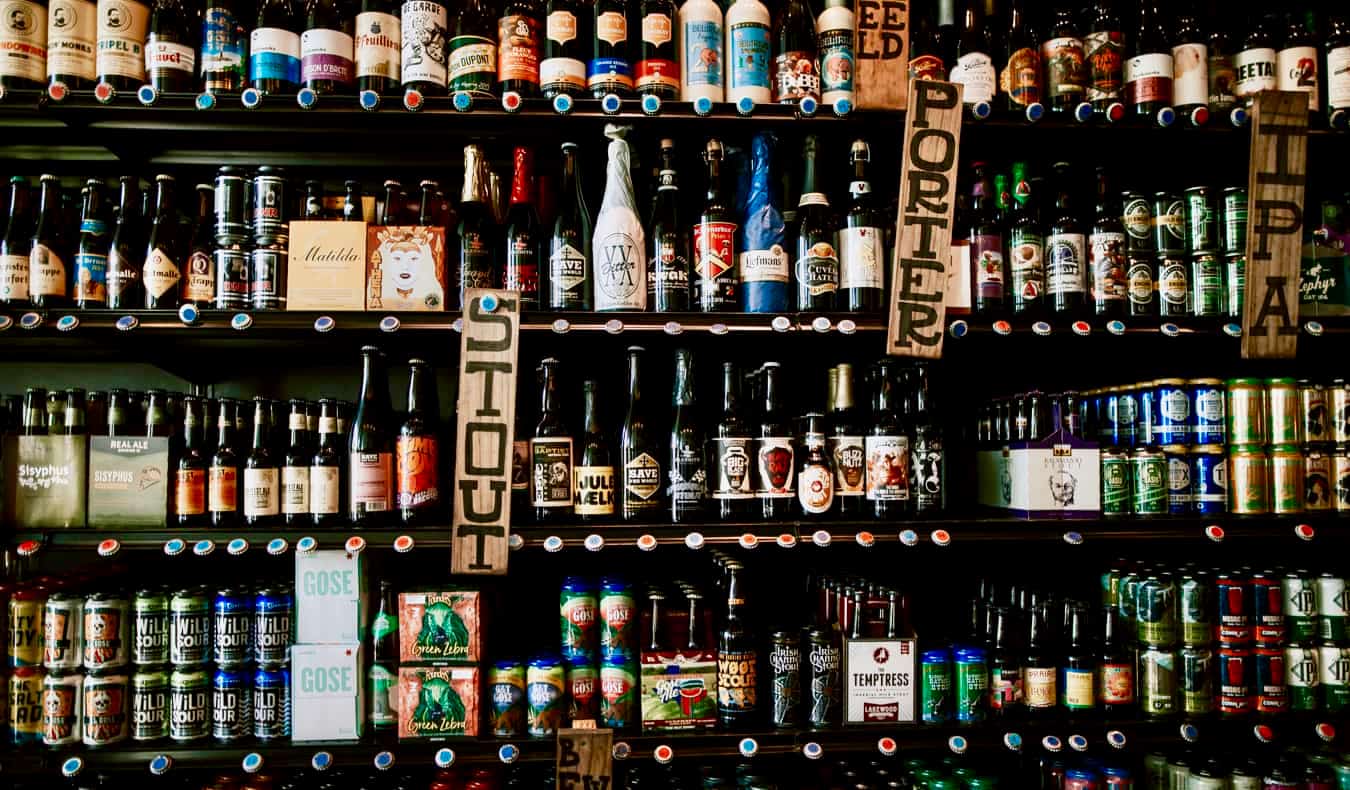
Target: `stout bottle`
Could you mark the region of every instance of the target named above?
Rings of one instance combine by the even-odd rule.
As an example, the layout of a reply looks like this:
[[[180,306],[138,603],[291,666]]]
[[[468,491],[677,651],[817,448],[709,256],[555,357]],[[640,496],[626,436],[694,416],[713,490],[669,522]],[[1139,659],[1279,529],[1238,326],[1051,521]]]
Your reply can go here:
[[[1089,241],[1089,258],[1090,288],[1096,316],[1106,318],[1123,318],[1126,312],[1127,286],[1127,269],[1126,244],[1119,200],[1111,190],[1105,168],[1099,166],[1097,173],[1097,192],[1096,215]]]
[[[929,385],[930,381],[928,368],[922,364],[915,368],[912,389],[913,399],[907,411],[913,412],[913,441],[911,449],[912,468],[911,483],[915,513],[920,516],[939,514],[945,507],[945,456],[941,423],[936,414],[937,401],[931,396]]]
[[[573,509],[573,440],[560,415],[562,405],[558,377],[559,360],[550,357],[541,361],[541,399],[540,418],[530,444],[532,493],[536,522],[549,523],[563,520]]]
[[[1072,196],[1071,172],[1069,164],[1059,163],[1055,164],[1056,200],[1051,214],[1053,218],[1046,241],[1046,282],[1051,308],[1058,317],[1075,317],[1083,311],[1086,289],[1085,266],[1087,262],[1086,247],[1087,238],[1076,212],[1076,206]]]
[[[407,401],[407,415],[401,425],[396,442],[396,496],[402,522],[406,525],[428,524],[440,515],[440,495],[439,414],[435,375],[425,360],[413,359],[409,361],[410,368]]]
[[[736,227],[734,211],[724,197],[721,175],[723,148],[720,140],[710,139],[707,144],[704,156],[708,168],[707,195],[700,218],[693,228],[692,243],[696,281],[695,287],[699,310],[706,312],[733,310],[738,306],[737,294],[739,278],[736,271],[735,240]]]
[[[615,473],[611,449],[600,424],[598,409],[598,382],[588,379],[583,384],[583,398],[584,408],[581,444],[574,473],[574,512],[584,522],[597,522],[610,520],[614,515],[614,499]]]
[[[855,405],[853,366],[848,363],[841,363],[831,371],[829,379],[831,386],[829,402],[831,426],[828,447],[831,463],[835,474],[834,497],[839,515],[849,519],[862,515],[866,489],[864,431],[860,423],[860,416]]]
[[[766,362],[762,369],[762,389],[764,399],[757,439],[754,443],[756,472],[753,476],[763,517],[768,520],[787,518],[791,514],[796,494],[796,463],[794,431],[789,424],[781,402],[784,382],[780,381],[780,367],[778,362]]]
[[[235,405],[232,399],[223,398],[218,401],[217,434],[216,450],[212,457],[208,471],[207,508],[210,523],[213,528],[232,527],[239,523],[238,502],[238,477],[239,463],[235,447]],[[115,390],[110,399],[109,416],[110,427],[119,398],[125,400],[126,394]]]
[[[633,346],[628,348],[629,405],[620,438],[621,479],[623,487],[621,495],[622,516],[625,521],[641,521],[650,519],[660,508],[665,477],[662,473],[662,453],[658,450],[653,433],[648,426],[646,409],[642,401],[641,382],[641,368],[644,348]]]
[[[270,526],[276,521],[280,511],[279,466],[270,448],[271,421],[267,399],[257,395],[254,399],[253,444],[244,464],[242,502],[244,522],[248,527]]]
[[[892,361],[882,360],[873,369],[872,424],[865,438],[866,495],[871,516],[879,520],[890,520],[898,517],[908,509],[910,502],[910,441],[902,427],[899,412],[901,400]]]
[[[690,308],[690,276],[689,239],[680,218],[680,204],[675,166],[674,142],[665,138],[661,142],[661,166],[651,220],[648,225],[650,229],[650,269],[648,279],[648,303],[656,312],[683,312]]]
[[[670,486],[668,491],[672,522],[694,521],[700,514],[707,486],[707,470],[704,450],[703,433],[699,425],[693,386],[693,356],[690,350],[678,349],[675,360],[675,384],[673,392],[674,415],[670,438],[669,474]]]
[[[886,267],[886,257],[882,219],[874,206],[872,189],[868,179],[867,168],[870,158],[870,149],[864,140],[855,140],[852,145],[850,157],[853,168],[853,178],[849,188],[851,199],[844,226],[839,229],[840,283],[846,309],[853,312],[878,312],[883,307]]]
[[[307,0],[308,4],[305,29],[301,36],[301,84],[319,94],[332,94],[351,93],[354,86],[354,23],[348,0]]]
[[[679,95],[681,74],[676,47],[675,25],[677,17],[675,0],[640,0],[641,32],[640,57],[636,65],[636,88],[639,94],[651,94],[667,100],[674,99]]]
[[[562,143],[563,173],[559,206],[551,235],[548,268],[549,310],[591,310],[593,305],[590,281],[588,277],[592,236],[592,223],[583,196],[577,165],[577,147],[575,143]]]
[[[203,402],[196,397],[188,396],[183,400],[183,446],[177,462],[174,484],[174,519],[179,526],[188,527],[204,526],[207,521],[207,460],[204,454],[204,439]]]
[[[196,84],[196,51],[197,37],[192,29],[196,20],[195,12],[190,13],[184,6],[184,0],[155,0],[151,16],[145,54],[148,83],[160,92],[186,92],[194,89]]]
[[[292,0],[259,0],[257,23],[250,35],[249,50],[249,77],[251,86],[263,94],[277,94],[294,93],[300,81],[301,71],[300,31],[302,26]]]
[[[401,25],[399,17],[400,6],[397,0],[361,0],[360,7],[355,19],[354,50],[356,85],[358,91],[372,90],[379,94],[395,93],[401,84]]]
[[[498,79],[497,49],[498,33],[498,18],[495,5],[484,0],[468,0],[459,8],[451,27],[450,52],[447,64],[447,86],[451,92],[465,91],[476,97],[491,98]]]
[[[807,134],[802,148],[803,168],[802,190],[798,205],[798,222],[794,272],[796,283],[796,308],[800,311],[831,311],[835,309],[839,280],[839,259],[834,247],[835,224],[825,193],[818,189],[816,168],[818,143],[815,134]]]
[[[515,147],[514,152],[514,170],[509,208],[506,220],[506,247],[503,285],[505,289],[519,291],[520,310],[537,310],[540,306],[540,277],[539,262],[541,242],[541,226],[534,202],[533,156],[528,147]]]
[[[109,237],[103,201],[103,184],[96,179],[90,179],[86,184],[79,228],[79,239],[74,261],[75,265],[75,302],[80,309],[101,308],[107,305],[107,287],[106,283]]]
[[[15,307],[26,305],[29,300],[29,268],[31,245],[31,219],[29,205],[29,191],[27,181],[21,176],[12,176],[9,180],[8,211],[4,235],[0,239],[0,306]]]
[[[0,21],[0,51],[5,55],[0,61],[0,89],[38,89],[44,84],[47,68],[47,42],[48,10],[45,3],[25,2],[4,6],[4,19]]]
[[[791,271],[785,246],[785,230],[778,185],[774,179],[773,165],[775,138],[771,132],[760,132],[752,139],[750,159],[750,189],[746,200],[745,221],[741,229],[741,250],[739,257],[742,285],[743,310],[752,313],[780,313],[789,310],[789,288]]]
[[[152,224],[142,271],[142,280],[145,291],[144,308],[149,309],[175,309],[179,306],[180,283],[182,276],[181,265],[184,259],[174,198],[174,180],[172,176],[161,174],[156,177],[155,217]]]
[[[634,84],[632,70],[633,57],[630,49],[627,25],[629,0],[598,0],[594,3],[593,52],[587,68],[587,88],[597,100],[611,93],[621,96],[630,95]]]
[[[352,424],[348,446],[350,488],[347,511],[350,522],[359,527],[377,525],[387,518],[394,501],[393,439],[390,428],[392,418],[389,400],[388,382],[382,353],[375,346],[366,346],[362,348],[363,366],[361,392]]]
[[[726,730],[744,729],[754,720],[757,707],[757,638],[748,630],[745,609],[743,567],[739,561],[731,560],[726,565],[727,608],[724,629],[720,632],[718,644],[717,703],[719,728]]]
[[[319,401],[318,440],[309,468],[309,502],[314,526],[324,526],[333,524],[341,520],[343,484],[343,458],[345,450],[342,433],[338,425],[337,412],[338,404],[336,400],[324,398]]]
[[[712,472],[710,495],[717,507],[717,517],[723,521],[744,519],[749,513],[755,495],[753,446],[750,429],[741,412],[741,377],[735,362],[723,362],[722,409],[715,436],[709,438],[708,467]]]
[[[54,175],[42,175],[40,179],[41,186],[39,216],[32,240],[29,262],[29,287],[32,306],[39,309],[66,306],[69,302],[68,240],[65,234],[65,222],[62,209],[61,190],[58,177]]]
[[[817,71],[817,45],[814,14],[806,0],[786,0],[774,26],[776,31],[772,75],[773,101],[782,104],[796,104],[808,97],[820,101],[820,76]]]
[[[578,33],[585,28],[579,24],[579,12],[582,7],[577,0],[548,0],[543,47],[543,59],[540,65],[540,84],[543,95],[550,99],[560,95],[578,96],[586,90],[586,58],[583,54],[584,43]]]
[[[495,225],[490,207],[491,197],[488,192],[488,167],[483,149],[476,145],[469,145],[464,148],[465,174],[462,187],[457,236],[459,254],[457,263],[458,287],[450,305],[451,310],[459,310],[464,303],[467,290],[474,288],[493,288],[496,280],[493,262],[493,241],[497,238]]]
[[[141,280],[141,264],[144,259],[138,244],[140,221],[139,217],[140,191],[137,179],[133,176],[122,176],[119,180],[119,206],[116,223],[109,249],[107,265],[108,308],[113,309],[140,309],[144,302]]]
[[[1005,304],[1007,273],[1004,238],[1004,231],[995,202],[993,182],[988,173],[988,166],[983,162],[973,162],[974,181],[970,205],[971,226],[969,231],[970,255],[972,270],[971,281],[974,313],[985,318],[1001,315]]]
[[[309,522],[311,509],[310,498],[310,468],[313,457],[309,424],[306,411],[308,406],[304,400],[292,399],[289,403],[289,413],[287,419],[288,439],[280,475],[280,503],[284,522],[288,525],[300,525]]]
[[[523,97],[537,97],[540,91],[541,24],[539,10],[533,0],[508,0],[498,23],[497,77],[500,93],[514,92]]]
[[[1162,125],[1169,125],[1171,117],[1173,67],[1171,49],[1164,38],[1160,16],[1153,4],[1155,0],[1144,0],[1140,3],[1139,28],[1132,41],[1130,57],[1125,64],[1125,103],[1131,113]]]

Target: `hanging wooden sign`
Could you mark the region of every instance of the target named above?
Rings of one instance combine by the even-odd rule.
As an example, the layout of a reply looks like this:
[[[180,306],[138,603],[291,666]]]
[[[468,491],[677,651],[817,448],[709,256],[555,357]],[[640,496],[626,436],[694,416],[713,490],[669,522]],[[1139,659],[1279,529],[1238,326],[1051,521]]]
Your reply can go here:
[[[909,39],[909,0],[856,0],[855,8],[856,20],[854,78],[856,106],[861,109],[904,110],[907,102]]]
[[[556,790],[613,790],[612,773],[612,747],[613,731],[609,729],[581,728],[559,728],[558,733],[556,764]]]

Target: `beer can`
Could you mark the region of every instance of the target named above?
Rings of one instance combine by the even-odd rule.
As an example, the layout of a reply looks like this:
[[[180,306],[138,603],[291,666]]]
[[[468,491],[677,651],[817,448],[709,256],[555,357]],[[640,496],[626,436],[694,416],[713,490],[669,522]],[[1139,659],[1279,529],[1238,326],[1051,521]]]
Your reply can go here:
[[[236,167],[226,166],[218,169],[214,183],[214,225],[217,242],[233,243],[242,243],[249,235],[251,230],[248,221],[248,204],[244,177]]]
[[[1145,787],[1151,790],[1168,790],[1168,780],[1167,759],[1166,755],[1160,752],[1151,752],[1144,756],[1144,775],[1146,783]]]
[[[776,728],[793,728],[799,726],[802,699],[801,654],[800,633],[794,630],[781,630],[770,633],[768,659],[771,681],[771,700],[770,725]]]
[[[553,737],[561,723],[565,698],[564,673],[562,662],[553,657],[536,657],[529,662],[526,679],[526,711],[527,733],[534,737]]]
[[[254,661],[261,667],[273,667],[285,665],[289,660],[289,651],[292,641],[292,627],[294,615],[294,597],[290,587],[284,585],[257,589],[253,601],[254,623],[253,627]]]
[[[1330,423],[1326,388],[1319,384],[1308,380],[1299,380],[1297,383],[1299,400],[1299,411],[1301,416],[1303,440],[1307,443],[1314,444],[1330,441]]]
[[[988,668],[985,651],[977,648],[963,648],[955,651],[954,670],[954,699],[955,717],[958,722],[972,722],[983,721],[986,715],[988,688]]]
[[[1332,462],[1332,474],[1336,513],[1341,514],[1350,513],[1350,444],[1339,444],[1334,447]]]
[[[952,713],[952,677],[951,656],[947,650],[930,650],[922,653],[920,660],[921,684],[921,718],[924,723],[943,723],[951,720]]]
[[[1350,647],[1323,645],[1319,649],[1319,661],[1320,683],[1322,690],[1322,701],[1324,710],[1333,713],[1344,711],[1350,704],[1350,686],[1346,685],[1350,677]]]
[[[1302,443],[1303,418],[1300,412],[1300,403],[1296,381],[1291,378],[1272,378],[1266,380],[1269,415],[1269,443],[1273,445],[1297,445]]]
[[[1230,776],[1230,790],[1264,790],[1264,783],[1258,767],[1250,765],[1239,765],[1234,767]]]
[[[132,598],[132,642],[131,655],[133,663],[139,666],[168,664],[170,659],[169,638],[169,598],[161,589],[141,589]]]
[[[1283,606],[1284,599],[1280,580],[1266,573],[1257,573],[1252,575],[1251,588],[1253,638],[1256,645],[1270,647],[1281,646],[1285,643],[1287,632],[1287,624]]]
[[[1227,317],[1240,321],[1243,315],[1245,300],[1246,260],[1245,253],[1239,252],[1224,255],[1224,262],[1226,294],[1225,301],[1225,313]]]
[[[1130,461],[1125,451],[1117,448],[1105,447],[1100,451],[1102,488],[1101,499],[1102,515],[1107,516],[1117,516],[1130,514],[1131,505]]]
[[[84,630],[83,611],[83,599],[72,594],[56,591],[49,596],[43,613],[42,626],[43,653],[42,664],[49,672],[68,672],[81,668],[83,660],[83,634]]]
[[[82,723],[82,741],[85,746],[100,747],[118,743],[128,738],[129,726],[128,703],[128,677],[123,674],[90,674],[85,677],[83,688]]]
[[[143,668],[131,677],[130,686],[132,716],[131,739],[138,742],[153,742],[169,736],[169,693],[170,683],[168,671],[155,668]]]
[[[1141,709],[1145,716],[1169,716],[1177,711],[1177,651],[1157,646],[1145,646],[1140,648],[1139,657],[1140,676],[1139,681],[1139,693]]]
[[[638,683],[634,667],[630,660],[618,658],[602,659],[600,671],[600,712],[599,719],[601,726],[617,729],[623,729],[640,720],[640,710],[638,710]]]
[[[1109,443],[1113,446],[1123,448],[1135,447],[1138,442],[1139,411],[1136,393],[1131,388],[1121,387],[1108,392],[1106,398]]]
[[[1251,595],[1250,587],[1231,575],[1221,574],[1216,578],[1218,625],[1218,641],[1225,645],[1246,645],[1251,642],[1253,629]]]
[[[1318,637],[1320,627],[1319,622],[1318,579],[1305,569],[1286,574],[1281,583],[1282,591],[1282,608],[1286,617],[1286,624],[1289,642],[1296,644],[1308,644]]]
[[[281,168],[270,166],[261,166],[253,177],[252,228],[254,237],[261,243],[284,243],[288,238],[288,198],[286,177]]]
[[[1192,412],[1192,394],[1187,382],[1181,379],[1161,379],[1155,382],[1155,394],[1157,410],[1157,421],[1152,427],[1152,438],[1155,444],[1172,445],[1184,444],[1189,441],[1194,418]]]
[[[1289,705],[1292,711],[1317,711],[1321,703],[1320,651],[1317,647],[1303,646],[1290,646],[1285,648],[1285,675]]]
[[[598,643],[598,598],[595,587],[587,581],[578,577],[566,577],[563,582],[560,598],[561,648],[563,660],[574,663],[597,663],[599,658]]]
[[[1228,459],[1228,473],[1230,496],[1229,508],[1232,513],[1241,515],[1266,514],[1270,512],[1270,460],[1260,446],[1231,446]]]
[[[1193,501],[1191,467],[1188,448],[1183,445],[1167,445],[1162,448],[1167,465],[1168,514],[1183,515],[1191,513]]]
[[[526,671],[523,663],[513,660],[498,660],[490,671],[489,682],[492,692],[492,734],[497,737],[519,737],[524,735]]]
[[[1230,253],[1245,252],[1246,246],[1248,204],[1246,188],[1241,187],[1228,187],[1223,190],[1222,222],[1220,236],[1222,250]]]
[[[11,667],[41,667],[43,662],[43,614],[47,597],[46,591],[38,587],[24,587],[14,591],[8,602],[9,662]],[[34,732],[38,729],[35,723]]]
[[[1329,405],[1330,440],[1337,443],[1343,443],[1350,442],[1350,383],[1343,379],[1335,379],[1327,389],[1327,397]]]
[[[96,594],[88,595],[84,602],[83,611],[83,664],[86,671],[97,672],[125,667],[130,660],[131,630],[130,606],[127,599],[119,595]]]
[[[1317,578],[1318,635],[1321,640],[1328,642],[1342,642],[1347,640],[1347,616],[1348,618],[1345,578],[1326,571]]]
[[[1154,195],[1153,206],[1155,248],[1161,252],[1184,252],[1186,248],[1185,221],[1185,210],[1183,200],[1173,193],[1159,192]]]
[[[211,654],[210,647],[211,603],[202,587],[181,589],[172,595],[169,608],[169,657],[172,664],[179,666],[206,664]]]
[[[1191,449],[1190,456],[1193,508],[1195,513],[1203,515],[1220,515],[1227,512],[1228,487],[1226,458],[1223,446],[1203,445]]]
[[[1252,670],[1252,651],[1244,647],[1221,647],[1218,652],[1219,704],[1220,713],[1226,715],[1237,715],[1249,713],[1253,708],[1254,696]]]
[[[587,720],[598,720],[600,708],[600,680],[598,667],[587,663],[567,664],[566,673],[569,707],[569,717],[570,721]]]
[[[806,635],[805,697],[807,704],[807,722],[810,727],[819,728],[840,724],[842,717],[842,679],[841,670],[842,660],[840,644],[833,639],[831,631],[821,628],[811,628]],[[854,617],[862,617],[862,612],[855,612]]]
[[[267,310],[284,310],[286,305],[286,282],[288,267],[288,250],[284,244],[276,243],[256,246],[250,252],[249,301],[251,309],[260,311]]]
[[[1191,433],[1191,442],[1196,445],[1221,445],[1227,442],[1226,425],[1226,395],[1223,382],[1219,379],[1211,378],[1190,379],[1187,384],[1192,396],[1193,429]]]
[[[285,668],[260,667],[253,676],[253,736],[260,741],[269,742],[291,737],[291,694],[290,671]]]
[[[636,604],[631,585],[618,579],[603,576],[598,605],[600,620],[600,658],[621,658],[631,661],[636,660],[636,633],[637,627]]]
[[[1142,645],[1159,646],[1169,646],[1175,644],[1177,637],[1177,594],[1175,582],[1168,577],[1149,576],[1138,588],[1136,607],[1136,631],[1138,640]]]
[[[1286,682],[1286,663],[1283,649],[1275,647],[1258,647],[1253,652],[1255,703],[1255,710],[1259,713],[1282,713],[1290,709]]]
[[[1153,445],[1158,443],[1155,437],[1155,427],[1158,422],[1158,407],[1156,401],[1156,382],[1150,381],[1139,383],[1139,400],[1138,404],[1139,416],[1139,446]]]
[[[1106,766],[1102,768],[1103,786],[1107,790],[1134,790],[1135,786],[1131,769],[1117,766]]]
[[[45,672],[39,667],[25,666],[12,668],[8,681],[8,714],[9,742],[14,745],[22,746],[41,742],[43,735],[43,701]]]
[[[1214,683],[1215,671],[1213,651],[1205,646],[1188,646],[1182,648],[1179,654],[1181,665],[1181,706],[1183,713],[1189,716],[1202,716],[1213,712],[1215,703],[1215,692]]]
[[[1186,244],[1189,251],[1194,252],[1217,250],[1221,246],[1217,227],[1219,215],[1218,198],[1213,188],[1206,186],[1196,186],[1184,190],[1185,207],[1184,211]]]
[[[236,743],[248,737],[252,732],[253,721],[252,706],[252,678],[246,669],[226,667],[220,667],[212,675],[210,712],[212,738],[223,743]]]
[[[226,310],[245,309],[249,304],[250,272],[251,259],[249,251],[241,242],[217,246],[213,253],[214,267],[216,281],[214,305],[216,309]]]
[[[1225,263],[1216,252],[1194,252],[1190,258],[1190,276],[1191,294],[1190,298],[1193,314],[1198,317],[1216,317],[1224,314],[1224,302],[1226,295],[1224,283]]]
[[[1159,314],[1163,317],[1187,317],[1191,315],[1191,302],[1192,290],[1189,264],[1184,253],[1180,252],[1160,254],[1158,261]]]
[[[1183,790],[1231,790],[1229,775],[1222,767],[1214,761],[1210,762],[1190,772]]]
[[[1154,252],[1157,248],[1154,232],[1153,205],[1148,195],[1137,192],[1125,192],[1122,201],[1122,222],[1126,231],[1127,250],[1132,253],[1137,252]]]
[[[83,675],[78,672],[48,673],[43,680],[42,695],[42,742],[48,746],[64,746],[80,743],[82,738]]]
[[[1308,512],[1326,512],[1332,510],[1334,503],[1332,468],[1332,458],[1316,446],[1305,445],[1302,453],[1304,468],[1304,493],[1303,502],[1304,510]]]
[[[1269,453],[1270,463],[1271,494],[1272,511],[1277,514],[1293,514],[1303,512],[1304,488],[1304,461],[1298,446],[1283,444],[1272,446]]]
[[[1178,608],[1182,643],[1189,645],[1201,645],[1210,643],[1215,636],[1213,581],[1208,573],[1202,571],[1184,575],[1179,586],[1179,604]]]
[[[1168,470],[1165,456],[1159,451],[1148,448],[1139,448],[1131,452],[1132,504],[1134,515],[1157,515],[1167,512],[1168,496]]]
[[[175,669],[170,676],[169,698],[170,706],[169,734],[171,739],[179,743],[197,742],[206,739],[211,729],[211,680],[206,669],[193,666],[186,666]]]
[[[237,667],[247,662],[253,658],[252,634],[253,620],[253,598],[247,591],[235,589],[221,589],[215,595],[212,608],[212,659],[219,667]]]
[[[1237,378],[1227,380],[1227,408],[1228,440],[1231,445],[1264,445],[1268,440],[1267,417],[1267,406],[1265,385],[1260,379],[1250,378]]]
[[[1139,574],[1132,569],[1122,575],[1118,600],[1117,612],[1123,628],[1132,629],[1136,628],[1136,607],[1138,586],[1142,580]]]

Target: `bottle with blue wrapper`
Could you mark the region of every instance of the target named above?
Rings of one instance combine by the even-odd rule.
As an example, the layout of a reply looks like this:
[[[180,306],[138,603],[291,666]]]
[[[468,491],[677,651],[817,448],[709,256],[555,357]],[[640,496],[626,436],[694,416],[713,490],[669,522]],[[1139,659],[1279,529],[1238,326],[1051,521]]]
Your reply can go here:
[[[772,167],[776,139],[772,133],[762,131],[753,138],[751,146],[749,191],[745,202],[746,212],[741,234],[742,251],[740,255],[743,309],[750,313],[774,313],[787,311],[790,279],[788,255],[784,247],[784,223]]]

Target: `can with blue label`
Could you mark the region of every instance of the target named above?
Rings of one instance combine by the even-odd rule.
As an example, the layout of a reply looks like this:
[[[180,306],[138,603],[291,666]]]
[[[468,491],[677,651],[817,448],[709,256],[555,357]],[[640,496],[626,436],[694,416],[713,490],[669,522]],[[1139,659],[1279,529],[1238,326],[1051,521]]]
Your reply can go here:
[[[289,586],[259,588],[254,597],[253,607],[254,627],[254,660],[261,666],[281,666],[288,662],[292,636],[292,626],[294,610],[294,598]]]
[[[1136,393],[1132,388],[1122,387],[1110,390],[1107,397],[1107,412],[1109,431],[1109,442],[1114,446],[1124,448],[1133,448],[1137,444],[1139,415]]]
[[[532,659],[527,666],[525,691],[526,699],[526,726],[527,734],[534,737],[551,737],[555,734],[566,712],[566,692],[564,668],[562,662],[554,656],[541,656]]]
[[[1155,382],[1156,392],[1157,421],[1152,430],[1154,443],[1162,445],[1189,443],[1193,416],[1191,410],[1191,395],[1186,382],[1181,379],[1161,379]]]
[[[1167,466],[1167,513],[1174,515],[1183,515],[1191,512],[1192,502],[1192,490],[1191,469],[1188,448],[1183,445],[1167,445],[1162,448]]]
[[[211,729],[212,735],[218,742],[231,743],[243,740],[251,734],[253,721],[252,706],[252,681],[247,670],[236,668],[218,668],[214,674],[212,682]]]
[[[254,613],[252,596],[242,589],[222,589],[216,593],[213,605],[212,633],[213,637],[212,657],[215,663],[222,667],[235,667],[248,662],[253,657],[252,630]]]
[[[1226,389],[1220,379],[1211,378],[1192,379],[1188,383],[1191,390],[1193,402],[1192,407],[1193,421],[1192,442],[1197,445],[1223,445],[1226,441]]]
[[[922,721],[926,723],[943,723],[951,720],[952,692],[952,677],[951,656],[947,650],[930,650],[923,653],[920,660],[921,682],[921,711]]]
[[[1138,394],[1138,446],[1146,446],[1155,444],[1154,431],[1157,420],[1157,410],[1155,382],[1143,382],[1139,385]]]
[[[253,678],[252,729],[254,737],[261,741],[272,741],[291,737],[291,695],[290,672],[284,668],[275,669],[263,667],[257,670]]]
[[[1203,445],[1192,448],[1189,455],[1191,472],[1192,498],[1192,508],[1195,513],[1203,515],[1219,515],[1227,512],[1227,470],[1226,455],[1222,446],[1210,445]]]
[[[497,737],[519,737],[524,734],[525,724],[525,698],[526,670],[523,662],[512,660],[499,660],[494,665],[490,674],[492,734]]]
[[[955,717],[958,722],[974,722],[983,721],[987,714],[989,674],[985,650],[977,648],[965,648],[956,650],[953,676]]]

